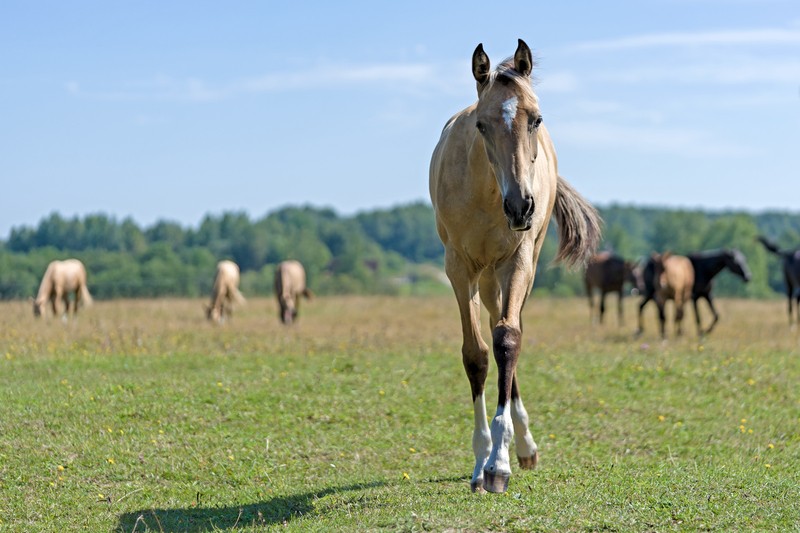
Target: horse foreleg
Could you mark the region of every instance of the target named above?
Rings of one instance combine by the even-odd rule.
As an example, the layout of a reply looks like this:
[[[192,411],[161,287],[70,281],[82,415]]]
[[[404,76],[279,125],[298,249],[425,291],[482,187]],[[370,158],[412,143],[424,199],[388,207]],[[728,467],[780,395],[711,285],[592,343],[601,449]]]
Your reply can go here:
[[[644,296],[641,301],[639,305],[638,312],[638,326],[635,335],[640,335],[644,332],[643,325],[643,310],[646,305],[651,299],[649,296]]]
[[[656,299],[657,308],[658,316],[660,327],[661,338],[666,340],[666,319],[665,310],[666,302]]]
[[[698,336],[703,336],[703,331],[699,311],[699,307],[698,303],[699,297],[695,298],[693,296],[692,301],[693,307]]]
[[[599,322],[602,326],[605,310],[605,304],[606,292],[602,290],[601,291],[600,297],[599,314]]]
[[[710,334],[712,330],[713,330],[719,319],[719,315],[714,305],[712,296],[709,294],[705,296],[707,301],[713,317],[713,319],[711,323],[708,327],[703,333],[705,335]]]
[[[512,392],[521,345],[522,333],[520,313],[533,281],[533,270],[519,269],[519,263],[513,263],[503,283],[503,308],[500,321],[493,330],[493,350],[498,369],[498,395],[497,410],[491,424],[492,450],[484,470],[484,489],[493,492],[506,492],[511,472],[508,447],[515,431],[512,419],[512,410],[522,405],[520,401],[516,407],[512,407]],[[521,412],[518,412],[518,422],[522,420]],[[531,437],[530,443],[535,446]]]
[[[685,301],[675,298],[675,314],[676,336],[682,336],[682,322],[684,315],[684,309]]]
[[[494,355],[498,368],[498,400],[496,412],[491,424],[492,449],[484,470],[484,488],[491,492],[506,492],[511,473],[509,452],[508,448],[514,433],[514,429],[511,414],[511,393],[521,341],[521,332],[519,327],[511,324],[502,323],[493,330],[493,341]]]
[[[593,290],[592,286],[587,282],[585,285],[589,305],[590,315],[590,323],[594,323],[595,319],[594,304],[594,299]]]
[[[618,326],[624,326],[623,305],[623,295],[624,289],[620,289],[618,293]]]
[[[488,372],[488,347],[480,334],[480,305],[478,297],[477,276],[470,273],[461,261],[446,252],[446,271],[451,283],[458,303],[461,321],[463,341],[462,348],[462,362],[469,380],[472,394],[474,426],[472,440],[472,447],[475,459],[475,464],[470,484],[472,492],[484,490],[484,467],[490,455],[492,444],[491,435],[487,420],[484,392],[485,383]]]

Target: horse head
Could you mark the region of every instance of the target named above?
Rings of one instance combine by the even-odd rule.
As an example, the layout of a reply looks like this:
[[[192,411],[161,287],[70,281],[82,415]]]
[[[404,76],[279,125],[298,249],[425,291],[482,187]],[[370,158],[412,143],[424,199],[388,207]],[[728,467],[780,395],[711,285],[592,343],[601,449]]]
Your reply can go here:
[[[732,272],[742,278],[745,282],[749,282],[752,276],[749,268],[747,264],[745,255],[737,249],[726,250],[726,267]]]
[[[34,317],[40,317],[42,316],[45,304],[45,301],[31,298],[33,313]]]
[[[538,151],[537,130],[542,121],[537,98],[532,89],[531,76],[533,62],[530,48],[520,38],[514,57],[500,64],[494,72],[490,72],[490,60],[479,43],[472,56],[472,71],[478,87],[478,100],[475,113],[475,126],[484,145],[487,157],[496,178],[502,199],[503,210],[510,229],[517,231],[530,230],[535,207],[534,188],[534,164]]]

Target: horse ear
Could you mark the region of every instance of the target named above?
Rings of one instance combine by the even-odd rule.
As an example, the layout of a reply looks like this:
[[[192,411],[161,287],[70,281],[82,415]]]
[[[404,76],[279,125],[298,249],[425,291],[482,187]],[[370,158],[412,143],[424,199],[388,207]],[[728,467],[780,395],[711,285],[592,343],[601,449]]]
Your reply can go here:
[[[483,85],[489,79],[490,61],[483,49],[482,42],[476,48],[473,54],[472,61],[472,71],[475,79],[479,85]]]
[[[532,71],[533,63],[531,50],[528,46],[522,39],[518,39],[518,47],[514,56],[514,67],[517,72],[526,77],[530,76]]]

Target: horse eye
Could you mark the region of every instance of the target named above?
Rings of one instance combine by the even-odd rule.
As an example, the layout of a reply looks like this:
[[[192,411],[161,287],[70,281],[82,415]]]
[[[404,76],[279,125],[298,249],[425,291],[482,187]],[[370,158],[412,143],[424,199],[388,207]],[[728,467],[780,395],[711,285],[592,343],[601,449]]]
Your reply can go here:
[[[544,119],[540,116],[538,116],[535,121],[534,123],[534,127],[538,128],[541,124],[543,120]]]
[[[485,133],[486,127],[485,129],[485,125],[481,122],[479,120],[476,124],[476,127],[480,133]]]

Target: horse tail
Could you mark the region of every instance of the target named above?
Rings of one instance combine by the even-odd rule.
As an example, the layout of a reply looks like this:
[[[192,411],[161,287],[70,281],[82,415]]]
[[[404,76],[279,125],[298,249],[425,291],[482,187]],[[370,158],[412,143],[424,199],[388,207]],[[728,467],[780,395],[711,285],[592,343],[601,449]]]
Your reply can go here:
[[[81,294],[81,301],[84,306],[89,306],[93,304],[93,299],[88,289],[87,283],[83,283],[80,288]]]
[[[763,244],[767,250],[777,255],[781,256],[783,255],[780,250],[776,244],[770,241],[764,236],[757,236],[757,240]]]
[[[562,177],[558,175],[554,213],[558,225],[559,241],[559,247],[554,262],[563,262],[570,266],[584,265],[592,256],[600,243],[602,221],[596,209],[586,200]]]
[[[245,298],[239,290],[238,287],[233,286],[231,292],[233,301],[238,304],[243,304],[247,303]]]

